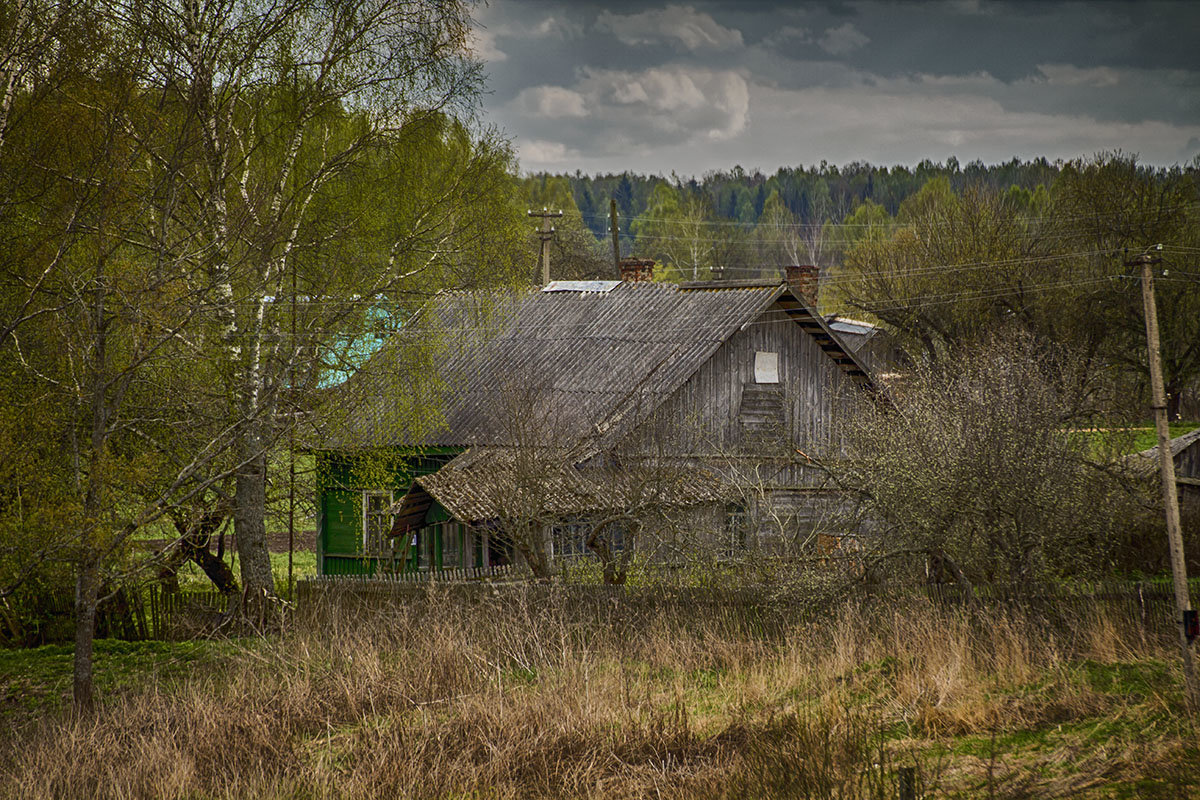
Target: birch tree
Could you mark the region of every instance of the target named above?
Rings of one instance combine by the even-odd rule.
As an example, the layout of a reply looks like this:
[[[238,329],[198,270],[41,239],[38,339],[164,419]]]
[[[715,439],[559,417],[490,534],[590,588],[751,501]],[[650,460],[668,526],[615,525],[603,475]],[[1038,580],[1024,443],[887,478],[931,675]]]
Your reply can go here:
[[[323,336],[417,281],[423,273],[443,266],[469,222],[457,201],[470,179],[470,163],[408,211],[402,230],[368,218],[347,194],[357,173],[371,166],[413,127],[429,124],[442,112],[470,113],[481,75],[465,46],[469,7],[465,2],[354,0],[332,4],[301,0],[272,3],[207,0],[109,0],[105,10],[141,40],[150,60],[139,79],[168,115],[173,132],[154,145],[144,142],[149,160],[159,165],[157,231],[147,231],[146,244],[160,263],[185,262],[198,266],[214,289],[206,337],[218,349],[228,416],[236,422],[237,473],[232,507],[244,590],[253,598],[274,593],[265,529],[266,453],[281,430],[284,396],[294,398],[315,380]],[[303,295],[303,320],[292,319],[282,298]],[[388,237],[383,246],[363,247],[363,237]],[[497,150],[495,140],[484,140],[478,152]],[[335,211],[340,198],[349,205],[350,214]]]

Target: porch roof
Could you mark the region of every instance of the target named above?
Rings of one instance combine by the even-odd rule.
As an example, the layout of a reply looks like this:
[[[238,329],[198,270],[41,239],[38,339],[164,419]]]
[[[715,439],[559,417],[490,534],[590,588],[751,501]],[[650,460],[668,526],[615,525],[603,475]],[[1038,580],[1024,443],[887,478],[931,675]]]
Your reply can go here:
[[[658,510],[723,502],[731,496],[728,488],[711,471],[699,465],[654,464],[646,460],[623,466],[572,466],[572,458],[561,453],[536,452],[515,448],[472,448],[435,473],[418,477],[404,498],[393,506],[395,521],[392,532],[395,536],[421,527],[434,500],[454,518],[467,524],[493,519],[557,519],[586,513],[616,513],[643,514]]]

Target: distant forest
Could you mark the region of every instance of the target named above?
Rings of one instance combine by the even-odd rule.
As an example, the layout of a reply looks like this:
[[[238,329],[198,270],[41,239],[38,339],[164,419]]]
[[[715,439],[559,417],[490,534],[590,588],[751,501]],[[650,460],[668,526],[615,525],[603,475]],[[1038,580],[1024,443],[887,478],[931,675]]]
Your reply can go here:
[[[842,167],[824,162],[813,166],[784,167],[769,175],[735,166],[731,170],[706,173],[701,179],[625,173],[590,176],[579,172],[568,176],[572,197],[586,225],[599,238],[607,236],[610,198],[615,198],[621,220],[638,220],[651,208],[655,188],[665,184],[702,203],[712,220],[737,222],[749,227],[758,224],[773,194],[799,225],[815,225],[845,219],[867,200],[878,205],[895,217],[903,201],[916,193],[932,178],[945,177],[956,194],[968,186],[984,186],[1002,193],[1014,187],[1031,193],[1039,186],[1050,186],[1058,176],[1063,164],[1042,158],[1025,161],[1017,159],[991,166],[975,160],[963,166],[953,156],[940,164],[925,159],[914,168],[879,166],[857,161]],[[634,237],[625,230],[623,244],[632,246]],[[531,179],[544,182],[550,175],[538,174]]]
[[[662,280],[770,277],[785,263],[812,263],[827,267],[836,267],[861,232],[872,226],[888,226],[902,215],[903,205],[929,186],[957,196],[969,187],[1004,199],[1010,206],[1027,211],[1042,206],[1047,195],[1070,165],[1041,158],[988,165],[976,160],[963,166],[952,156],[942,163],[925,160],[915,166],[877,166],[858,161],[842,167],[824,162],[813,166],[782,167],[770,175],[740,167],[707,173],[702,178],[624,173],[594,175],[537,173],[520,178],[520,198],[532,208],[562,209],[566,218],[557,221],[552,260],[557,278],[616,277],[610,233],[610,200],[616,200],[621,255],[653,258],[660,265],[655,277]]]

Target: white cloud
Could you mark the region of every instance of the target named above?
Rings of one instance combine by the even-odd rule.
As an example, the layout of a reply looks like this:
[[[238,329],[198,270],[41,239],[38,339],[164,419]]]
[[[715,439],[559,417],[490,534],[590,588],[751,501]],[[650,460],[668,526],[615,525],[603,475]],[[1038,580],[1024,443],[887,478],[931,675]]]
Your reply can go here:
[[[596,28],[603,32],[611,32],[622,42],[629,45],[646,45],[668,42],[693,52],[704,49],[727,50],[743,47],[743,37],[739,30],[723,26],[715,21],[711,15],[697,11],[692,6],[669,5],[665,8],[625,15],[602,12],[597,19]]]
[[[1200,133],[1200,125],[1181,127],[1158,121],[1133,123],[1101,120],[1084,113],[1049,110],[1014,110],[980,90],[996,80],[982,75],[962,79],[964,91],[947,93],[947,80],[916,76],[853,86],[786,89],[754,86],[755,126],[738,140],[738,149],[752,149],[769,163],[815,163],[823,158],[837,164],[862,159],[876,163],[914,163],[925,157],[940,161],[953,154],[963,162],[974,159],[995,162],[1032,154],[1068,159],[1117,148],[1138,152],[1151,164],[1172,160],[1189,135]],[[778,135],[783,129],[790,133],[786,140]]]
[[[665,66],[634,73],[625,71],[589,70],[576,88],[586,97],[587,106],[595,109],[596,117],[609,119],[615,116],[623,120],[627,129],[653,129],[672,137],[726,139],[736,136],[747,125],[749,106],[749,89],[744,78],[736,72]]]
[[[514,100],[516,107],[526,113],[553,119],[586,117],[588,113],[584,97],[579,93],[562,87],[550,86],[538,86],[522,90]]]
[[[496,33],[478,26],[473,26],[468,33],[467,46],[478,59],[489,62],[497,62],[507,60],[507,55],[496,46]]]
[[[522,142],[518,145],[519,156],[522,162],[528,169],[530,165],[539,165],[539,169],[555,165],[560,165],[569,160],[577,160],[580,154],[561,143],[539,139]]]
[[[749,120],[750,87],[740,73],[669,65],[640,71],[604,70],[584,70],[578,82],[568,87],[541,86],[522,91],[504,110],[520,115],[525,137],[517,142],[523,169],[556,169],[573,156],[575,163],[610,155],[628,159],[663,147],[682,149],[735,139],[746,130]]]
[[[840,26],[827,29],[818,41],[820,47],[832,55],[845,55],[866,45],[871,40],[849,21]]]
[[[528,29],[530,38],[555,38],[565,40],[575,38],[583,34],[583,26],[562,17],[549,16],[533,27]],[[510,35],[519,35],[514,30]]]

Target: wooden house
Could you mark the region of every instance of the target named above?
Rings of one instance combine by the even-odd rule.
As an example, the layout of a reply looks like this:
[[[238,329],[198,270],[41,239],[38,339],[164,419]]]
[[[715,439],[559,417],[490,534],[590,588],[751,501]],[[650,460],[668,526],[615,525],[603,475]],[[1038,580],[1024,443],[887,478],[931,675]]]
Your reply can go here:
[[[838,448],[838,419],[874,387],[869,371],[815,310],[816,268],[789,268],[787,282],[734,281],[674,284],[651,283],[645,261],[623,264],[622,281],[558,281],[526,292],[441,293],[339,391],[338,411],[315,451],[318,467],[318,570],[323,574],[475,567],[507,563],[517,557],[504,527],[525,514],[559,531],[606,514],[666,507],[689,510],[748,547],[758,534],[744,523],[765,502],[786,510],[788,525],[812,525],[826,491],[803,459]],[[436,420],[420,432],[395,421],[423,409],[436,409]],[[581,545],[568,539],[552,543],[554,554],[577,553]],[[410,368],[414,347],[427,359],[423,368]]]

